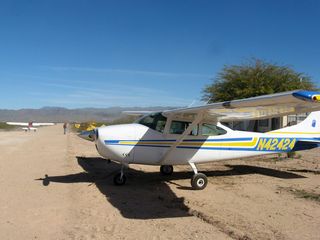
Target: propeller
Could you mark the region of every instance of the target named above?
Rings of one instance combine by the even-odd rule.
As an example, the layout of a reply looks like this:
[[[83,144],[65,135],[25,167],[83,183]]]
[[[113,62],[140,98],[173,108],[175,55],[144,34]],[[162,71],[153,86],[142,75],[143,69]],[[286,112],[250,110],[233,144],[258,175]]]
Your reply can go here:
[[[78,134],[78,136],[86,140],[91,141],[95,141],[95,138],[96,134],[95,130],[91,130],[89,131],[82,131],[82,132]]]

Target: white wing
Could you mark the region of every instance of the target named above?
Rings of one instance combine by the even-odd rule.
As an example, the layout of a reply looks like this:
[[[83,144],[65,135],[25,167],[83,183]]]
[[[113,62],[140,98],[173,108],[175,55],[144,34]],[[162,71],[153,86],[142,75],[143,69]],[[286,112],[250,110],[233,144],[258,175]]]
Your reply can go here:
[[[122,114],[133,116],[141,116],[153,113],[154,112],[156,111],[123,111]]]
[[[32,126],[52,126],[56,124],[53,123],[32,123]]]
[[[30,124],[26,122],[7,122],[5,123],[9,125],[20,126],[27,126]]]
[[[29,123],[27,122],[7,122],[5,123],[9,125],[22,126],[29,126]],[[51,126],[55,124],[53,123],[36,123],[32,122],[32,126]]]
[[[184,117],[188,117],[193,118],[195,114],[202,113],[204,118],[217,121],[223,121],[244,120],[268,118],[300,113],[316,111],[320,110],[320,92],[297,90],[295,91],[285,92],[281,93],[266,95],[244,99],[221,102],[195,107],[184,108],[164,111],[163,115],[167,116],[172,115],[180,115]]]

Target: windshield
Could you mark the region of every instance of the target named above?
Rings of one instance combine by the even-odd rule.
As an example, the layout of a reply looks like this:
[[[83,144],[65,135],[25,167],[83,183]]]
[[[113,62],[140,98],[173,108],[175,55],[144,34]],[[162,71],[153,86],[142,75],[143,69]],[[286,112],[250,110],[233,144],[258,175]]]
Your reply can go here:
[[[148,115],[144,117],[137,121],[137,123],[141,124],[159,132],[163,133],[167,119],[168,118],[164,117],[161,113],[155,113]]]

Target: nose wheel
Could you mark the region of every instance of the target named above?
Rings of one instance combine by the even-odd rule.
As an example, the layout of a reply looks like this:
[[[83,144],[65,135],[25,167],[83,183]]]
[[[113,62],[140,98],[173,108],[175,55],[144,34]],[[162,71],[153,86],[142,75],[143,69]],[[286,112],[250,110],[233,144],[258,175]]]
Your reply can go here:
[[[126,182],[126,177],[123,173],[119,172],[121,173],[116,174],[113,179],[114,185],[119,186],[121,186],[125,184]]]
[[[198,171],[194,163],[189,163],[192,168],[194,172],[194,174],[192,178],[191,179],[191,185],[194,190],[202,190],[206,187],[208,182],[207,177],[206,175],[202,173],[198,173]]]
[[[121,171],[115,175],[113,179],[114,185],[119,186],[121,186],[125,184],[126,182],[126,177],[124,173],[124,164],[122,164],[121,169]]]

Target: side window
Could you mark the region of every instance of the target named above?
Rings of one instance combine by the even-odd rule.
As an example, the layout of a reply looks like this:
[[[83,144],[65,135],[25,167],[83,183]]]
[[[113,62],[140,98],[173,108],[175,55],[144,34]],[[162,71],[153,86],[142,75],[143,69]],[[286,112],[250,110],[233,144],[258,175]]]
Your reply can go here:
[[[191,123],[190,122],[176,121],[172,121],[171,124],[169,132],[171,134],[181,134],[188,128]],[[195,136],[198,135],[198,126],[195,126],[190,134],[191,135]]]
[[[207,136],[211,136],[222,135],[227,133],[227,131],[215,125],[211,124],[204,123],[203,125],[202,123],[202,135]]]

